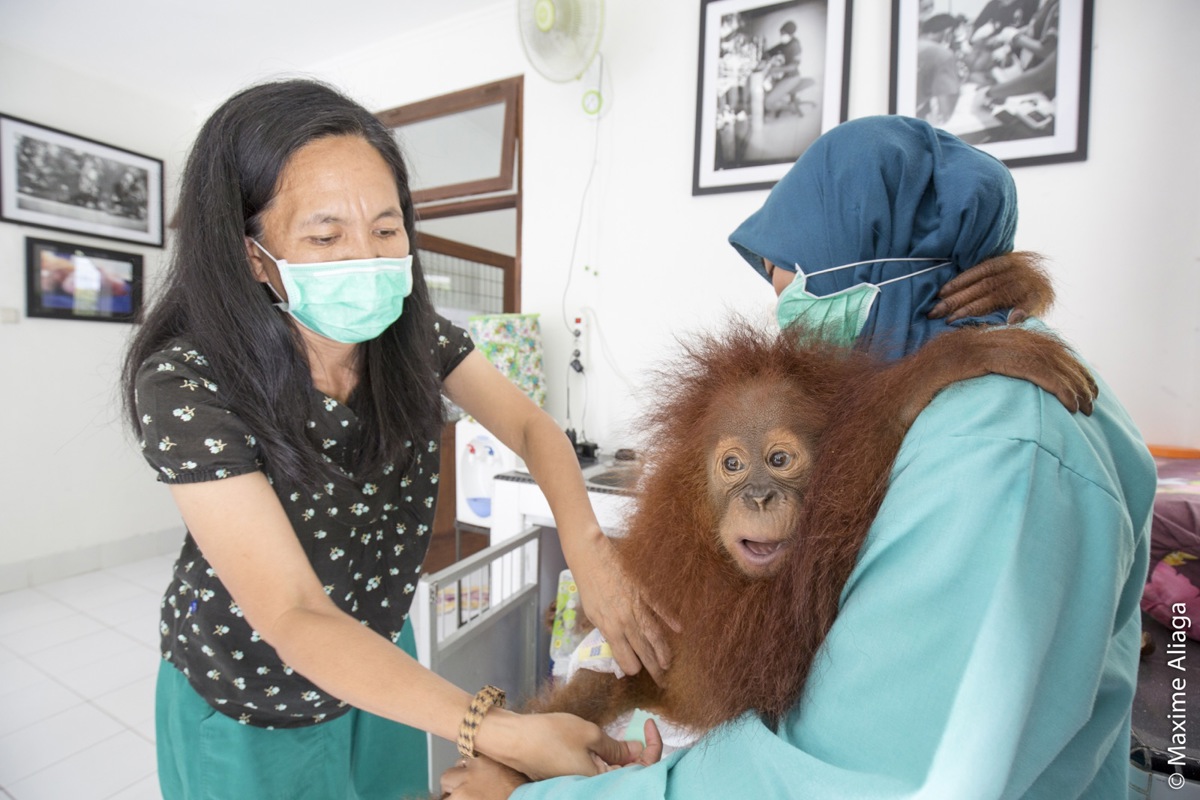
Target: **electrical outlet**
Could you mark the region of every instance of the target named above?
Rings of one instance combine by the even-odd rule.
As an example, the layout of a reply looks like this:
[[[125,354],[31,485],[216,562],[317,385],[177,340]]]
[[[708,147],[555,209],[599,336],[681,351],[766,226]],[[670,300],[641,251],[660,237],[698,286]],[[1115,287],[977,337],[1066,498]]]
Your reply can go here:
[[[572,317],[572,330],[571,359],[570,366],[578,372],[582,373],[589,364],[587,345],[587,327],[585,317],[582,311]]]

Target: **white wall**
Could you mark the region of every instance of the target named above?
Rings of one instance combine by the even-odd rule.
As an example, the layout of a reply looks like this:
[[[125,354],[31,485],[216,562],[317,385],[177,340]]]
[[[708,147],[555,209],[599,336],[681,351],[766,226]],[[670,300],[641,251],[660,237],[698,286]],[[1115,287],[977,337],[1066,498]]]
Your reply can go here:
[[[1135,3],[1096,2],[1088,161],[1014,169],[1022,206],[1017,245],[1050,255],[1060,301],[1048,319],[1096,366],[1131,412],[1148,441],[1200,446],[1200,332],[1193,306],[1200,293],[1200,203],[1197,199],[1200,153],[1194,145],[1200,110],[1179,91],[1197,76],[1200,63],[1189,38],[1200,26],[1200,5],[1190,0],[1162,0],[1151,12]],[[669,356],[677,334],[718,324],[730,308],[763,316],[774,295],[733,253],[724,237],[767,196],[765,191],[691,197],[699,12],[693,0],[640,3],[609,0],[603,49],[611,109],[599,121],[599,164],[590,193],[565,310],[573,316],[584,305],[596,310],[589,351],[591,366],[585,427],[591,438],[610,448],[623,444],[625,423],[635,415],[647,368]],[[563,421],[568,337],[560,319],[577,216],[591,162],[594,124],[580,112],[579,96],[596,72],[580,83],[553,84],[527,66],[517,33],[515,3],[502,2],[482,14],[394,38],[317,69],[374,108],[387,107],[525,72],[524,310],[543,313],[551,412]],[[858,0],[853,17],[850,116],[887,112],[890,2]],[[582,384],[572,384],[574,421],[580,423]],[[601,331],[619,368],[609,367],[598,344]]]
[[[2,566],[44,559],[39,568],[48,575],[88,564],[71,556],[86,547],[85,560],[103,557],[106,545],[180,526],[179,515],[123,428],[117,383],[122,351],[134,327],[120,324],[25,318],[24,238],[36,236],[143,254],[146,275],[153,285],[163,256],[161,249],[7,223],[0,226],[0,308],[19,309],[20,322],[0,325],[0,384],[3,388],[0,434],[4,455],[0,468],[0,590],[21,581],[21,577],[4,571]],[[31,54],[0,46],[0,107],[5,113],[164,160],[167,191],[171,195],[181,155],[195,131],[194,114],[186,107],[174,108],[58,68]],[[43,561],[52,554],[61,562],[56,565]]]
[[[551,412],[563,422],[568,337],[561,318],[578,212],[592,160],[593,134],[599,133],[598,157],[565,306],[568,313],[593,309],[585,431],[607,449],[627,443],[625,428],[647,390],[645,372],[672,353],[676,336],[718,324],[731,309],[768,320],[773,296],[725,242],[729,231],[764,200],[765,191],[691,197],[699,12],[695,0],[608,0],[603,51],[610,107],[598,127],[579,110],[584,83],[552,84],[528,68],[516,30],[515,2],[506,0],[481,13],[366,45],[351,59],[314,65],[309,72],[339,85],[372,109],[384,109],[524,72],[525,76],[524,310],[543,313]],[[1200,28],[1200,5],[1190,0],[1164,0],[1154,5],[1096,2],[1089,158],[1081,163],[1016,169],[1022,209],[1017,245],[1051,255],[1061,300],[1050,319],[1098,367],[1151,441],[1200,446],[1200,331],[1193,305],[1200,294],[1200,203],[1197,199],[1200,154],[1194,144],[1200,111],[1186,96],[1199,71],[1190,33]],[[24,319],[17,325],[0,324],[0,370],[6,389],[0,428],[6,448],[0,487],[0,566],[178,526],[178,515],[121,428],[115,382],[127,326]],[[200,118],[60,70],[22,53],[0,49],[0,110],[165,159],[170,188]],[[850,116],[887,112],[889,2],[858,0],[854,15]],[[40,231],[0,224],[0,307],[23,307],[23,237]],[[580,427],[582,382],[572,385],[575,427]],[[152,248],[132,248],[145,253],[152,278],[162,253]]]

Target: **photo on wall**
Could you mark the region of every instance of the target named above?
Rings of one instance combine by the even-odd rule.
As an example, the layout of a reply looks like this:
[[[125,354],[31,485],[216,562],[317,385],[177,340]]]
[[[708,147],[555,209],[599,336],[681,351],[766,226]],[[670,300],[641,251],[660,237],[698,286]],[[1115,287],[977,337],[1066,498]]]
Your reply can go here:
[[[163,161],[6,115],[0,114],[0,220],[160,247],[163,243]]]
[[[770,188],[821,134],[846,119],[851,0],[799,0],[765,3],[760,0],[704,0],[701,10],[701,25],[693,195]]]
[[[138,254],[113,251],[67,242],[26,238],[27,317],[131,323],[137,321],[142,305],[143,257]]]
[[[922,118],[1014,166],[1086,160],[1093,0],[894,0],[890,112]]]

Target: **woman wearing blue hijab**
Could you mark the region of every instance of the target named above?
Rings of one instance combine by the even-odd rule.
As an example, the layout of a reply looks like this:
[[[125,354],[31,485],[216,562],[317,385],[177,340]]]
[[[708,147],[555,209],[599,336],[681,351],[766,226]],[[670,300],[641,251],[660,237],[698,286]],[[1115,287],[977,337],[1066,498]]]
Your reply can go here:
[[[1147,572],[1149,515],[1155,487],[1154,465],[1133,423],[1102,382],[1092,415],[1073,414],[1033,383],[993,375],[956,384],[940,393],[913,424],[895,461],[886,497],[842,594],[839,614],[798,703],[776,731],[749,713],[650,767],[621,769],[592,778],[562,778],[520,787],[513,798],[852,798],[856,800],[1034,798],[1048,800],[1127,797],[1131,712],[1140,642],[1139,600]],[[952,325],[929,316],[944,281],[987,259],[1012,251],[1017,215],[1012,177],[1000,162],[917,119],[876,117],[845,123],[819,138],[730,240],[764,278],[773,270],[783,323],[798,319],[890,360],[911,352]],[[1004,313],[968,322],[1005,322]]]

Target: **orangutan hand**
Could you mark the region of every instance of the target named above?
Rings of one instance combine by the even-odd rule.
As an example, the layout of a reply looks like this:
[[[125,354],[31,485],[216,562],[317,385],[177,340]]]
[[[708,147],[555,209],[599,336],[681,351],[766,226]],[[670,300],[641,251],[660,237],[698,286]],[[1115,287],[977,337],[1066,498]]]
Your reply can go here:
[[[1054,299],[1053,288],[1037,254],[1023,251],[1004,254],[985,261],[963,272],[943,285],[939,293],[940,300],[928,314],[930,318],[946,318],[948,323],[967,317],[980,316],[1000,309],[1011,308],[1008,324],[1015,324],[1030,316],[1042,315],[1052,304]]]
[[[471,759],[460,759],[456,766],[443,773],[440,780],[442,793],[441,797],[456,800],[507,800],[515,789],[529,781],[526,776],[500,763],[481,755]]]

